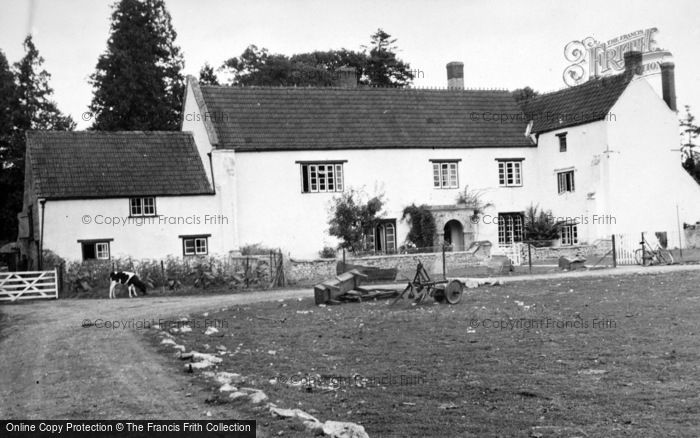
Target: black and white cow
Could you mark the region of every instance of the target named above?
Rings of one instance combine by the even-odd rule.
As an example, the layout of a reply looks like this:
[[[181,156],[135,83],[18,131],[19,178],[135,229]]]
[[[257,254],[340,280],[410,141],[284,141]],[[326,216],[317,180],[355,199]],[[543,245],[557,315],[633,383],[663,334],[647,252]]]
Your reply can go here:
[[[133,296],[137,296],[136,289],[137,287],[145,296],[147,287],[138,277],[135,273],[124,271],[116,271],[110,273],[110,279],[111,281],[109,295],[109,299],[115,298],[115,289],[118,284],[126,285],[129,292],[129,299]]]

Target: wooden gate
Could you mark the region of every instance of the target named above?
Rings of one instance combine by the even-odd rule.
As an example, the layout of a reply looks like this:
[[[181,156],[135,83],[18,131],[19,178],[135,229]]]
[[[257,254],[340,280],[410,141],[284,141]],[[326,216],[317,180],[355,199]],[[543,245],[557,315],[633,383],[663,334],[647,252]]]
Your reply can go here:
[[[39,299],[43,298],[54,299],[58,299],[58,278],[57,269],[51,271],[4,272],[0,274],[0,301],[12,301],[28,299]]]
[[[520,266],[522,263],[522,243],[512,243],[504,245],[502,244],[498,246],[503,252],[510,260],[514,266]]]
[[[640,243],[640,234],[615,234],[616,263],[619,265],[633,265],[637,264],[635,257],[635,251],[641,248]]]

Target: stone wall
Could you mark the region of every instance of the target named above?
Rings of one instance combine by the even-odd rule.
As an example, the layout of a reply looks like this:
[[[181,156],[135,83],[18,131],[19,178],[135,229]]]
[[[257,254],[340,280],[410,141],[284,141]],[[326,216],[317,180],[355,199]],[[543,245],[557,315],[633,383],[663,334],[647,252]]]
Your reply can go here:
[[[592,257],[596,256],[601,257],[612,249],[612,240],[599,240],[591,245],[583,245],[552,247],[531,247],[531,255],[533,261],[550,260],[555,260],[562,256],[569,258],[573,258],[579,255],[586,257]],[[521,245],[521,252],[523,264],[527,264],[528,258],[528,249],[527,245]]]
[[[442,252],[434,253],[405,254],[361,257],[346,257],[346,263],[387,269],[396,268],[399,272],[399,278],[412,277],[417,265],[417,259],[421,261],[430,275],[442,273]],[[291,259],[286,273],[289,284],[298,285],[312,285],[336,276],[336,266],[340,259],[301,260]],[[458,252],[445,252],[445,261],[448,267],[455,266],[484,266],[490,258],[488,252],[479,252],[475,254],[464,251]]]

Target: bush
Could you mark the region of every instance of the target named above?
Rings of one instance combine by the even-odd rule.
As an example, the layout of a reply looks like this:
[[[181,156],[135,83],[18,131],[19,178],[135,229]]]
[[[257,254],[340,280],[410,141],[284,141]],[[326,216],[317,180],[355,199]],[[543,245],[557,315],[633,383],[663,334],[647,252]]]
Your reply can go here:
[[[406,219],[410,226],[410,230],[407,236],[406,241],[418,248],[425,248],[433,246],[436,233],[436,223],[431,211],[427,205],[416,206],[414,203],[403,210],[402,220]]]
[[[536,247],[548,247],[552,245],[553,241],[559,238],[559,228],[561,223],[554,221],[551,210],[546,211],[538,209],[538,206],[531,205],[526,211],[525,216],[525,230],[526,240]]]
[[[270,248],[264,246],[260,243],[251,244],[245,245],[240,248],[241,254],[245,256],[260,255],[268,255],[272,252],[278,252],[278,250]]]
[[[337,252],[336,248],[326,246],[320,251],[319,252],[319,256],[322,258],[335,258]]]
[[[355,190],[349,189],[340,196],[333,200],[334,204],[331,210],[331,218],[329,221],[329,234],[338,238],[341,240],[340,248],[344,248],[354,252],[361,251],[366,249],[366,232],[374,227],[383,206],[383,202],[381,194],[374,197],[365,202],[360,198],[361,194]]]

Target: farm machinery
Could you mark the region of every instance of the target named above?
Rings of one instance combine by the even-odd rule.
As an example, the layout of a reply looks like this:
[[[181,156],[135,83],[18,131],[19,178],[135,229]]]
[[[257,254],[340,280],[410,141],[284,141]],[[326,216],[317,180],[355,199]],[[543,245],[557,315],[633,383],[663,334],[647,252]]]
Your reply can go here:
[[[363,301],[384,298],[395,298],[392,305],[401,299],[408,298],[419,304],[424,302],[430,297],[441,303],[456,304],[460,302],[464,286],[459,280],[432,280],[430,276],[420,260],[416,258],[417,262],[416,273],[403,290],[384,288],[365,289],[359,284],[368,277],[358,269],[354,269],[339,275],[334,279],[328,280],[316,285],[314,289],[315,301],[317,305],[324,304],[337,304],[350,301]]]

